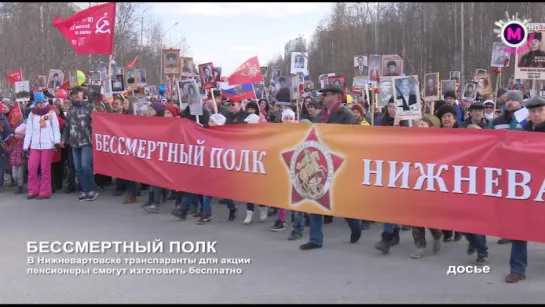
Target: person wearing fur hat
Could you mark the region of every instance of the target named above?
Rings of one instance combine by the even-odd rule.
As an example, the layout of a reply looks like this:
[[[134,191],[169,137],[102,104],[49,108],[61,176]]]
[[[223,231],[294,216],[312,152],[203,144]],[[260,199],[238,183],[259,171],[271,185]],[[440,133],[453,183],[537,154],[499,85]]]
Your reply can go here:
[[[528,262],[528,255],[527,243],[526,241],[512,240],[511,252],[509,264],[510,264],[510,273],[506,276],[505,281],[508,283],[516,283],[519,281],[526,279],[526,270]],[[526,107],[529,112],[529,119],[524,127],[524,131],[533,132],[545,133],[545,98],[541,97],[534,97],[527,102]]]
[[[51,187],[51,165],[54,152],[60,150],[61,137],[58,119],[52,108],[48,103],[43,93],[39,92],[33,95],[36,106],[32,111],[27,122],[23,147],[25,151],[30,151],[28,166],[28,199],[32,199],[37,197],[40,199],[46,199],[51,197],[52,190]],[[40,177],[38,177],[38,169],[40,169]]]
[[[507,100],[505,104],[505,109],[503,112],[503,114],[492,121],[490,126],[492,129],[509,130],[522,130],[523,128],[518,122],[515,117],[514,113],[522,108],[523,104],[523,95],[521,91],[516,90],[512,90],[507,92]]]
[[[456,112],[455,114],[455,118],[458,123],[462,123],[465,119],[466,118],[466,114],[464,109],[458,105],[457,100],[456,93],[453,91],[446,91],[444,95],[444,101],[448,104],[454,107]],[[437,117],[441,119],[440,115]]]
[[[319,119],[321,123],[336,124],[354,124],[354,118],[351,111],[342,105],[343,89],[334,85],[330,85],[319,91],[321,92],[322,98],[324,108],[320,115]],[[324,216],[319,214],[309,214],[310,227],[309,232],[310,237],[308,242],[300,246],[300,250],[307,250],[321,248],[323,244],[323,237],[322,226],[324,222]],[[361,236],[361,224],[360,220],[349,218],[345,218],[345,219],[351,230],[350,242],[354,243],[358,242]]]
[[[26,132],[26,124],[22,123],[15,130],[14,138],[10,138],[6,141],[2,143],[2,150],[3,150],[10,155],[10,164],[12,168],[12,176],[13,180],[17,183],[17,189],[15,194],[22,194],[25,178],[25,171],[26,161],[25,156],[23,152],[24,140]]]
[[[454,105],[448,103],[442,106],[441,106],[437,112],[437,117],[441,120],[441,124],[440,128],[458,128],[459,126],[456,118],[457,114],[457,110]]]
[[[464,122],[460,124],[459,128],[468,128],[469,125],[476,125],[483,129],[488,129],[490,124],[488,120],[485,117],[485,106],[482,102],[478,101],[474,101],[468,108],[469,114],[469,118],[464,121]]]

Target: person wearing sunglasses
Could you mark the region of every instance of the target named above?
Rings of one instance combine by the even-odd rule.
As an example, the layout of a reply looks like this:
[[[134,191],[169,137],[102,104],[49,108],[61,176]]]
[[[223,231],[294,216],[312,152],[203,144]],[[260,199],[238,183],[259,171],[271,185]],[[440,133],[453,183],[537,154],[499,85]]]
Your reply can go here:
[[[335,85],[331,85],[319,91],[321,92],[323,104],[323,110],[319,117],[319,122],[326,124],[342,124],[353,125],[355,120],[352,113],[347,107],[342,106],[343,94],[343,89],[340,87]],[[310,241],[300,246],[300,250],[307,250],[321,248],[323,244],[323,237],[322,226],[324,218],[319,214],[309,214],[310,226],[309,233],[310,237]],[[361,236],[361,224],[360,220],[351,218],[345,218],[351,230],[350,243],[357,243]]]

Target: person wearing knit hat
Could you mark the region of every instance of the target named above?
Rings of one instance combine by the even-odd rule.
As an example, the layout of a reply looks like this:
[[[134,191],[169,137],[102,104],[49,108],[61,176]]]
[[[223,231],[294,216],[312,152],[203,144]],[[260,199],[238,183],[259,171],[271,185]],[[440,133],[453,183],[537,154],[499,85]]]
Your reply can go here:
[[[259,107],[257,103],[252,101],[252,102],[247,103],[245,106],[245,110],[250,114],[255,114],[259,116],[260,115],[259,108]]]
[[[281,119],[282,123],[294,123],[296,120],[294,111],[290,109],[286,109],[282,112],[281,116]]]
[[[484,101],[485,110],[484,111],[484,118],[488,120],[489,122],[493,120],[495,117],[495,105],[494,101],[489,99]]]
[[[170,106],[166,106],[164,113],[164,117],[173,117],[175,118],[179,116],[178,111],[178,109],[173,105],[168,105]]]
[[[448,103],[442,106],[441,106],[437,112],[437,117],[440,119],[441,123],[441,128],[458,128],[458,124],[456,119],[457,111],[456,113],[456,108],[452,105]]]
[[[418,127],[423,128],[439,128],[441,124],[439,119],[435,116],[430,114],[425,114],[418,123]]]
[[[485,118],[484,114],[485,106],[482,102],[478,101],[474,101],[469,107],[469,118],[460,124],[460,128],[468,128],[468,125],[472,125],[471,124],[479,126],[481,129],[485,129],[489,128],[490,122]]]
[[[213,114],[210,116],[208,125],[211,126],[221,126],[225,124],[226,120],[225,116],[219,113],[215,113],[217,114]]]
[[[506,276],[505,281],[509,283],[515,283],[526,278],[525,274],[528,263],[528,250],[526,241],[513,240],[512,242],[510,259],[509,263],[510,267],[510,274]],[[545,98],[541,97],[534,97],[527,103],[526,107],[529,112],[529,119],[524,128],[525,131],[532,132],[538,132],[545,133]]]
[[[505,104],[505,109],[502,115],[494,119],[491,123],[490,128],[494,129],[505,130],[522,130],[523,128],[518,122],[514,114],[516,111],[520,110],[523,106],[523,95],[521,91],[516,90],[512,90],[507,92],[507,100]]]
[[[364,117],[364,112],[363,107],[359,104],[352,104],[351,109],[355,120],[355,124],[358,125],[366,126],[370,126],[370,125]]]
[[[465,111],[462,107],[459,106],[456,99],[457,99],[456,94],[454,91],[448,91],[444,93],[444,101],[448,104],[454,106],[455,110],[456,110],[455,117],[458,123],[462,123],[464,120],[466,116]]]
[[[151,108],[155,111],[157,116],[163,116],[164,114],[165,108],[166,110],[166,106],[164,103],[160,102],[155,102],[151,104]]]

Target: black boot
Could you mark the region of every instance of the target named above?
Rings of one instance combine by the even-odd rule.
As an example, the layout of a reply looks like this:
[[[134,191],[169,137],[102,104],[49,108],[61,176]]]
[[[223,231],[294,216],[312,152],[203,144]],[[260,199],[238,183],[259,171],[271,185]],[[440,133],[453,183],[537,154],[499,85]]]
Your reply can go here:
[[[400,234],[399,236],[400,228],[398,227],[397,226],[394,230],[393,234],[392,232],[392,237],[390,241],[390,247],[394,246],[398,244],[399,244],[400,240]]]
[[[18,186],[15,192],[15,194],[16,194],[18,195],[23,193],[23,186]]]
[[[324,218],[323,223],[325,224],[329,224],[333,222],[333,216],[326,216],[328,215],[324,216]]]
[[[375,247],[377,249],[381,251],[385,254],[388,254],[389,252],[390,246],[390,242],[392,239],[393,234],[385,232],[382,232],[381,237],[382,237],[381,241],[376,244]]]

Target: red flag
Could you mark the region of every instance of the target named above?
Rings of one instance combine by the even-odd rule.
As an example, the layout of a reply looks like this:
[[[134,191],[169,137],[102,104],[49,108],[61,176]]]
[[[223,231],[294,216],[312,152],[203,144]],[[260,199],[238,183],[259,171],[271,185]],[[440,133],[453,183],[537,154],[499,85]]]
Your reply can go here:
[[[13,130],[19,126],[22,122],[23,117],[19,102],[15,102],[15,105],[10,109],[9,114],[7,120],[9,124],[12,129]]]
[[[19,70],[13,71],[7,74],[8,78],[10,84],[13,85],[17,82],[19,81],[23,81],[22,78],[22,71],[20,68]]]
[[[249,59],[242,64],[227,78],[230,85],[236,85],[252,83],[264,82],[263,76],[261,72],[260,67],[257,56],[256,56]]]
[[[128,69],[132,69],[134,66],[138,58],[138,54],[127,66]]]
[[[114,32],[116,8],[116,3],[112,2],[105,4],[94,6],[79,12],[65,19],[57,17],[53,18],[53,24],[65,37],[69,43],[75,50],[78,55],[91,54],[100,54],[111,55],[113,50],[114,40]]]
[[[70,82],[71,81],[67,80],[59,87],[59,89],[63,89],[66,90],[70,89]]]

